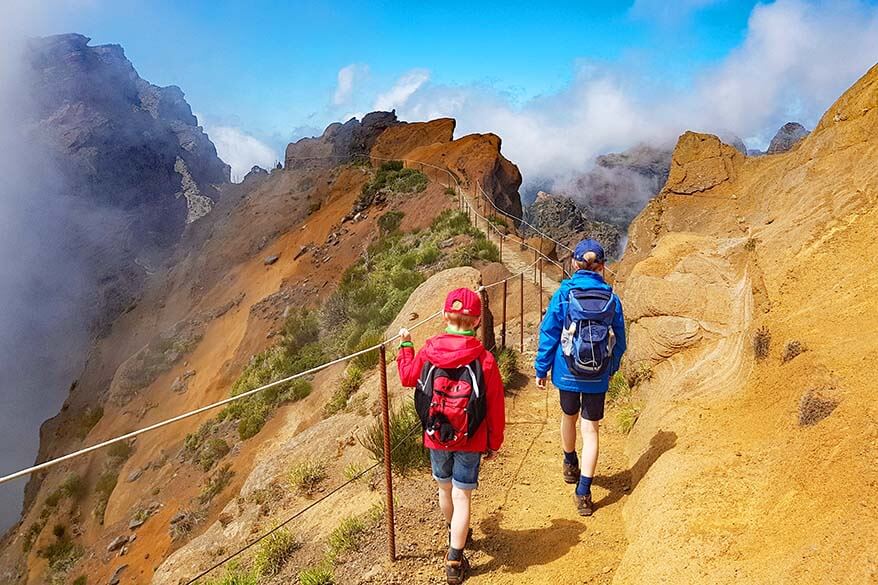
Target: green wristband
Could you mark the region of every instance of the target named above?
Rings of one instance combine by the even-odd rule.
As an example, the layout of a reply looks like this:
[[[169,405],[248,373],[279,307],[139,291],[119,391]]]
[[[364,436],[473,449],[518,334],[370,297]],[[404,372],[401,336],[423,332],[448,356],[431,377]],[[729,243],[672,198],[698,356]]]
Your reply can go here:
[[[401,348],[407,347],[414,348],[414,344],[410,341],[404,341],[400,343],[398,347]]]

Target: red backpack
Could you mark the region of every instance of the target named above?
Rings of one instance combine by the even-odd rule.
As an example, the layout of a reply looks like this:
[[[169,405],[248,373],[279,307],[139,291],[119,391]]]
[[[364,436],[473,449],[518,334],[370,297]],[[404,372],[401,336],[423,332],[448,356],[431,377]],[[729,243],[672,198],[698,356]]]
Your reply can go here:
[[[478,358],[469,364],[455,368],[441,368],[429,362],[425,363],[415,389],[415,406],[424,430],[431,439],[450,451],[462,447],[477,430],[486,417],[486,390],[481,362]]]

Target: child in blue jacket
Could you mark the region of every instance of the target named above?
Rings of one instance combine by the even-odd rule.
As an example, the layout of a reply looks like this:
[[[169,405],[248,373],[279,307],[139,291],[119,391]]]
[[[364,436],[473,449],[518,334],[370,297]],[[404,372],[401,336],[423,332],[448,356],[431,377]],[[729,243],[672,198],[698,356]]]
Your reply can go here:
[[[594,509],[591,493],[591,485],[597,463],[599,440],[599,422],[604,416],[605,399],[610,377],[617,371],[626,348],[625,326],[621,302],[602,277],[605,261],[604,250],[598,242],[587,238],[577,245],[573,255],[574,275],[563,281],[551,300],[541,325],[538,352],[534,363],[537,385],[544,389],[550,369],[553,383],[559,390],[562,413],[561,421],[561,444],[564,455],[562,470],[564,481],[569,484],[577,484],[574,499],[579,515],[590,516]],[[565,356],[562,346],[562,337],[568,336],[576,327],[566,328],[571,291],[601,291],[616,307],[608,309],[609,325],[614,337],[607,367],[597,375],[584,375],[580,372],[571,371],[570,358]],[[576,451],[576,418],[580,418],[583,443],[581,467]]]

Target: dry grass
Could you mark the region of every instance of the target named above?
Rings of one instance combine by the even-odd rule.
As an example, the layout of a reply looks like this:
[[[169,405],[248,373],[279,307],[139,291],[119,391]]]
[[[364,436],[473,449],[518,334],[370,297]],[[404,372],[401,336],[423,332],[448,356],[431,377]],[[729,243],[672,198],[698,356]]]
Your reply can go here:
[[[753,340],[753,349],[756,359],[761,361],[768,357],[770,352],[771,340],[771,333],[767,327],[763,326],[755,333]]]
[[[806,350],[805,346],[800,341],[792,340],[787,342],[784,348],[782,356],[782,363],[787,363],[802,353]]]
[[[811,426],[821,421],[829,416],[838,405],[838,401],[826,395],[832,389],[809,389],[801,398],[799,402],[798,421],[800,426]]]
[[[293,467],[289,474],[289,482],[291,487],[300,494],[308,496],[316,492],[320,485],[327,477],[326,467],[325,463],[312,460],[308,460],[299,463]]]

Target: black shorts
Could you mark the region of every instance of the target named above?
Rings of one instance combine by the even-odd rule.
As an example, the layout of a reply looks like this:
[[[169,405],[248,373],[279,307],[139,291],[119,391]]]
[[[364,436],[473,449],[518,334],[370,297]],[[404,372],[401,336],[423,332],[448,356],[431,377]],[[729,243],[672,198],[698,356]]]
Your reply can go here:
[[[580,413],[581,418],[592,421],[601,421],[604,417],[604,412],[606,393],[584,393],[560,390],[559,392],[562,411],[569,416]]]

